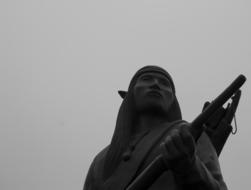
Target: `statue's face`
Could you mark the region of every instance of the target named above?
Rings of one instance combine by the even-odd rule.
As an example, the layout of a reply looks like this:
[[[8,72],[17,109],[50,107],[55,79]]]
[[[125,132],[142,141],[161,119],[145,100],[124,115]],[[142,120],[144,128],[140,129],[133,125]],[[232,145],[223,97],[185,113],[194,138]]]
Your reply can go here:
[[[133,89],[133,92],[136,108],[138,112],[152,112],[156,113],[165,114],[167,113],[174,99],[174,96],[170,81],[167,77],[160,73],[154,72],[147,72],[139,76]]]

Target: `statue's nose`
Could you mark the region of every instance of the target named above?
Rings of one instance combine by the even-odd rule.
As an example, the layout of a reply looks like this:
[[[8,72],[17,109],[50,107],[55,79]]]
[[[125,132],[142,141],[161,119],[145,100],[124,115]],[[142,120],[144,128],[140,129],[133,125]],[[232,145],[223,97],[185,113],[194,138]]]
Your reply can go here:
[[[153,79],[152,83],[150,87],[150,88],[158,90],[162,90],[160,88],[158,79]]]

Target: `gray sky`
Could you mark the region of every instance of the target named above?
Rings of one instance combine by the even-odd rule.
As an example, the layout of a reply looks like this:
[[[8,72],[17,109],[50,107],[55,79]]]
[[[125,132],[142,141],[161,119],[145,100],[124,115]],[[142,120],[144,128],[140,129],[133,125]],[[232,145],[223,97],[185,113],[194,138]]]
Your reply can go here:
[[[158,65],[168,70],[174,79],[184,119],[190,122],[199,114],[205,101],[213,99],[242,72],[250,79],[251,69],[251,28],[250,24],[251,14],[251,2],[246,0],[232,1],[173,1],[155,0],[119,1],[111,0],[105,1],[25,0],[21,1],[14,0],[0,2],[0,112],[0,149],[1,153],[0,172],[0,188],[4,190],[20,189],[25,190],[56,190],[81,189],[89,166],[94,156],[110,142],[121,100],[117,93],[117,89],[126,89],[133,74],[144,65]],[[247,188],[251,186],[250,177],[251,165],[250,140],[250,103],[251,89],[248,81],[243,88],[243,95],[237,113],[239,130],[236,136],[231,136],[222,153],[220,161],[223,174],[229,189]]]

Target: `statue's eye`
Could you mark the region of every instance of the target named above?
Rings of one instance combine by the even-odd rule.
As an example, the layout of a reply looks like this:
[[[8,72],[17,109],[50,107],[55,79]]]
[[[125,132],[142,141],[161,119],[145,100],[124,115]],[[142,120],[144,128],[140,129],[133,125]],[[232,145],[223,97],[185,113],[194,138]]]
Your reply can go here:
[[[161,84],[165,85],[166,86],[170,86],[170,84],[168,80],[166,79],[160,78],[159,80]]]

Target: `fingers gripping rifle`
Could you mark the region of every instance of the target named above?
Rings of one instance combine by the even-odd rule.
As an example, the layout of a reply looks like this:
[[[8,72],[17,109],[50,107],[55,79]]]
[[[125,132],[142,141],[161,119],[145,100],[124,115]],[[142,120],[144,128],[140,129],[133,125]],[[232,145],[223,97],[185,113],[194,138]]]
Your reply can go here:
[[[204,130],[202,126],[204,122],[205,123],[210,116],[230,98],[235,94],[244,83],[246,81],[246,77],[243,75],[239,75],[218,97],[213,100],[211,104],[206,107],[202,113],[193,120],[190,126],[190,131],[196,142]],[[165,171],[168,169],[168,168],[164,162],[163,157],[162,155],[158,155],[146,168],[126,189],[127,190],[145,190],[152,185],[155,180]]]

